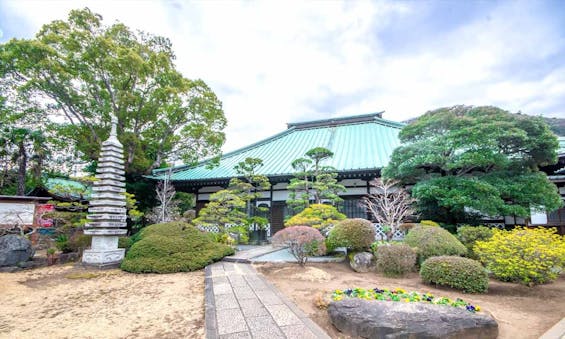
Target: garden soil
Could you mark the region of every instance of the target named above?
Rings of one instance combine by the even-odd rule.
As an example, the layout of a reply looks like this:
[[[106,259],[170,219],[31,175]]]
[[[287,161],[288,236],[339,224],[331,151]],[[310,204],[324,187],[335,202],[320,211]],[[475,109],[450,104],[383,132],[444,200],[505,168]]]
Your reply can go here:
[[[401,288],[409,291],[430,292],[437,296],[445,296],[453,299],[460,298],[479,306],[494,317],[499,325],[499,338],[506,339],[537,338],[565,316],[565,276],[561,276],[556,282],[531,288],[524,286],[491,280],[487,294],[464,294],[448,288],[438,288],[422,284],[417,273],[413,273],[403,278],[394,279],[373,273],[356,273],[350,269],[348,263],[335,263],[327,264],[309,263],[304,269],[295,264],[269,264],[254,265],[257,269],[284,294],[294,302],[333,338],[349,338],[336,330],[331,324],[326,310],[319,309],[316,305],[329,300],[329,296],[334,289],[342,289],[358,287],[369,288]]]
[[[52,266],[12,273],[0,273],[0,338],[204,338],[204,271],[160,275],[154,274],[132,274],[117,270],[90,270],[70,264]]]

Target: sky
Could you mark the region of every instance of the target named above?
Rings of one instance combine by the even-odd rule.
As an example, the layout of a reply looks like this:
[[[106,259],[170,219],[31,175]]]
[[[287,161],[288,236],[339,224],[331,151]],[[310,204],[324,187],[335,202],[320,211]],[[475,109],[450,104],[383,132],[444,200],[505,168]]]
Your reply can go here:
[[[120,0],[108,1],[0,0],[0,43],[16,38],[32,38],[44,24],[57,19],[65,19],[70,9],[88,7],[102,16],[107,25],[120,21],[131,28],[170,38],[177,57],[176,66],[186,78],[202,78],[221,100],[228,123],[223,151],[231,151],[283,131],[287,123],[323,119],[384,111],[384,119],[403,121],[437,108],[460,104],[473,105],[494,105],[513,112],[565,118],[565,1],[360,1],[194,1]]]

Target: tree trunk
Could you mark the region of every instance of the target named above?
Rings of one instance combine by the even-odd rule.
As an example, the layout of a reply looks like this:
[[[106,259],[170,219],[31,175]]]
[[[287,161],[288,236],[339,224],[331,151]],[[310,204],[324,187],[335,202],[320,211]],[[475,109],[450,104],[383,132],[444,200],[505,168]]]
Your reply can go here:
[[[20,196],[24,196],[25,194],[26,168],[27,166],[27,153],[26,153],[24,141],[21,141],[18,146],[18,178],[17,193],[16,195]]]

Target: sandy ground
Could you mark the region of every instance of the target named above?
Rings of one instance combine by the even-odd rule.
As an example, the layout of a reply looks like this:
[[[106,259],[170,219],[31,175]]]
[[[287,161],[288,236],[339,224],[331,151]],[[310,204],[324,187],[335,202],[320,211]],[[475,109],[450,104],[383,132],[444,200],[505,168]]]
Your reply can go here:
[[[336,330],[331,324],[326,311],[316,308],[314,300],[319,296],[328,297],[334,289],[342,289],[358,287],[369,288],[402,288],[409,291],[430,292],[437,296],[444,296],[454,299],[459,297],[474,304],[478,305],[495,317],[499,325],[499,338],[506,339],[537,338],[565,316],[565,279],[563,275],[555,283],[530,288],[523,286],[490,280],[488,294],[463,294],[451,289],[443,288],[436,288],[422,284],[416,272],[404,278],[392,279],[373,273],[357,273],[351,270],[347,263],[327,264],[319,264],[309,263],[306,268],[301,268],[295,264],[271,264],[255,265],[256,269],[265,275],[267,279],[277,286],[279,290],[293,301],[318,324],[328,332],[332,338],[349,338]]]
[[[204,271],[161,275],[151,274],[139,275],[126,273],[119,270],[87,270],[70,264],[53,266],[14,273],[0,273],[0,338],[204,338]]]

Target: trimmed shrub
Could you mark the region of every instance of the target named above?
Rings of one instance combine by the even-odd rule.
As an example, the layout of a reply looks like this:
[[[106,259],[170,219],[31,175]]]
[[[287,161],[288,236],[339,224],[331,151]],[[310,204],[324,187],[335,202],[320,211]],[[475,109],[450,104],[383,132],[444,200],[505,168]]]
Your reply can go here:
[[[130,237],[123,236],[118,238],[118,248],[123,248],[127,250],[132,246],[134,242],[132,238]]]
[[[440,224],[434,221],[430,220],[421,220],[420,223],[422,225],[429,226],[440,227]]]
[[[401,276],[414,270],[415,268],[417,256],[415,251],[409,246],[404,244],[393,243],[391,244],[379,244],[376,248],[375,255],[376,259],[377,271],[381,272],[386,276]]]
[[[435,256],[452,255],[458,256],[465,255],[467,251],[465,247],[457,238],[441,227],[431,226],[419,225],[409,231],[405,238],[405,243],[411,247],[415,248],[418,255],[418,261],[420,265],[428,258]]]
[[[292,254],[296,259],[301,267],[306,264],[308,256],[322,255],[325,254],[326,249],[324,241],[324,238],[318,230],[308,226],[292,226],[276,232],[272,239],[272,244],[279,246],[287,246]]]
[[[288,219],[285,223],[285,227],[294,226],[310,226],[319,230],[322,231],[336,224],[337,221],[345,219],[346,215],[339,212],[334,206],[322,204],[312,204],[301,212]]]
[[[145,228],[136,236],[138,240],[133,243],[121,265],[122,270],[135,273],[168,273],[198,270],[215,261],[234,253],[233,248],[213,241],[212,237],[189,224],[180,222],[172,222],[168,223],[155,224]]]
[[[368,220],[357,218],[352,219],[348,219],[338,222],[330,231],[328,235],[327,242],[328,246],[333,249],[337,247],[346,247],[350,250],[355,251],[361,251],[368,250],[373,242],[375,241],[375,229],[372,223]]]
[[[467,257],[473,259],[478,260],[478,256],[474,253],[473,248],[475,245],[476,241],[483,241],[487,240],[491,238],[493,234],[493,230],[487,227],[483,226],[471,226],[467,225],[458,228],[457,233],[457,237],[460,241],[467,249]]]
[[[437,257],[432,257],[423,262],[420,272],[420,276],[424,283],[441,285],[451,287],[467,293],[483,293],[487,291],[488,287],[488,274],[484,267],[477,261],[467,258],[452,256],[439,256]]]
[[[556,279],[565,266],[565,237],[558,235],[554,228],[533,228],[531,229],[518,227],[510,231],[495,230],[491,239],[484,241],[477,241],[473,250],[495,278],[504,281],[516,282],[530,286],[550,282]]]

